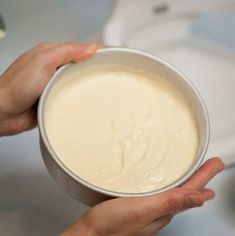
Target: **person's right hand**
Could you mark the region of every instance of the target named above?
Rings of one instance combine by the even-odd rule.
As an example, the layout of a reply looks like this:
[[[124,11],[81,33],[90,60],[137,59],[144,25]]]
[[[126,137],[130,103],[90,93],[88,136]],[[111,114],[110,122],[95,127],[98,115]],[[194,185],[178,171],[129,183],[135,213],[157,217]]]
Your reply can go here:
[[[43,90],[46,85],[56,72],[57,68],[70,62],[79,62],[94,56],[98,48],[103,46],[92,43],[82,44],[71,42],[69,43],[42,43],[21,55],[0,77],[0,136],[9,135],[13,135],[33,128],[36,124],[36,114],[37,102]]]
[[[174,215],[178,213],[194,207],[198,207],[202,206],[204,202],[213,198],[215,193],[212,190],[205,188],[205,185],[218,173],[224,169],[224,165],[219,158],[213,158],[208,161],[185,183],[179,187],[156,195],[144,197],[120,198],[106,201],[92,208],[85,214],[73,225],[60,236],[141,236],[152,235],[164,227],[170,222]]]

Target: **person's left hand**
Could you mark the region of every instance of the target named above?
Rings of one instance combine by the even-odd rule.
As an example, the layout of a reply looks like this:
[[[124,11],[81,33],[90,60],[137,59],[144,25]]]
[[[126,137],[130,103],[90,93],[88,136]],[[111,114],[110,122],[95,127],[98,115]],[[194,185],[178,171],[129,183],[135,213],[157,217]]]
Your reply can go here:
[[[188,181],[181,186],[165,192],[151,196],[141,197],[120,198],[109,200],[99,204],[92,208],[77,220],[71,227],[61,234],[61,236],[121,236],[147,236],[152,235],[170,223],[171,219],[178,213],[194,207],[198,207],[202,206],[204,202],[213,198],[215,193],[212,190],[205,188],[205,185],[218,173],[224,169],[224,165],[219,158],[212,158],[205,163]]]
[[[32,128],[36,125],[36,113],[35,111],[37,102],[39,97],[47,83],[52,77],[58,67],[71,61],[76,62],[86,59],[94,55],[96,51],[100,46],[95,44],[88,44],[66,43],[62,44],[52,43],[42,43],[19,57],[0,77],[0,136],[16,134]]]

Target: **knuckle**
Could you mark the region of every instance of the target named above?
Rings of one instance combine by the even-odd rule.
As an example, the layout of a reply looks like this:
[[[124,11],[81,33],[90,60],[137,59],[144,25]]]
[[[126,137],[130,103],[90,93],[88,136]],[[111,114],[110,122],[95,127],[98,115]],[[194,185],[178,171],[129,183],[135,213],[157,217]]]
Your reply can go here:
[[[37,62],[42,60],[42,54],[39,52],[35,52],[32,56],[32,60]]]
[[[204,201],[203,200],[202,194],[200,192],[196,191],[194,192],[193,192],[189,194],[184,197],[185,208],[199,207],[203,205]]]
[[[178,199],[173,196],[167,200],[165,208],[166,212],[173,212],[177,211],[181,209],[181,207],[178,201],[176,200]]]
[[[188,190],[192,190],[197,189],[197,185],[196,187],[193,183],[188,182],[187,185],[187,187],[185,187],[186,192]]]

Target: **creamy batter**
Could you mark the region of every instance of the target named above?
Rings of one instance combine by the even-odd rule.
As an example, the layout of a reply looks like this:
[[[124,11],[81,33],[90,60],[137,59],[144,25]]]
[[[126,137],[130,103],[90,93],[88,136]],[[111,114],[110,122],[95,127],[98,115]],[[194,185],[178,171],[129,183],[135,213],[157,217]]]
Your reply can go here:
[[[58,156],[67,167],[80,177],[94,185],[110,190],[121,192],[132,193],[144,192],[158,189],[172,183],[184,174],[191,166],[195,158],[198,144],[198,132],[194,116],[186,99],[177,88],[165,79],[157,75],[149,74],[119,66],[109,66],[102,68],[97,68],[86,70],[74,70],[63,75],[62,79],[53,87],[47,101],[45,109],[45,123],[47,135],[51,145]]]

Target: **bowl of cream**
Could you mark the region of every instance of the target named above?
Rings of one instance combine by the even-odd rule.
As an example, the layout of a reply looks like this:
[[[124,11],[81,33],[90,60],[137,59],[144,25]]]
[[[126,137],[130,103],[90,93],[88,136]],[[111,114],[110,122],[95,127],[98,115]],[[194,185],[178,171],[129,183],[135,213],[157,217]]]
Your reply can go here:
[[[180,185],[188,179],[198,168],[202,162],[209,142],[209,123],[206,108],[197,90],[183,74],[171,65],[156,57],[137,50],[122,48],[105,48],[99,50],[93,58],[80,63],[70,63],[60,68],[46,87],[40,99],[38,110],[38,122],[42,155],[47,168],[54,179],[70,196],[88,205],[92,205],[112,197],[145,196],[162,192]]]

